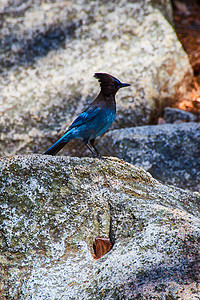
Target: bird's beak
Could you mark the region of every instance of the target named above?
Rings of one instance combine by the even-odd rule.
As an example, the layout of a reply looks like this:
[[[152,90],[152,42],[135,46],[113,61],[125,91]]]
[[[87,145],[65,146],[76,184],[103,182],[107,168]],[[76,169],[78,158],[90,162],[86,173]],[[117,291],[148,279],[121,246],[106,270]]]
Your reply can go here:
[[[126,87],[131,85],[129,84],[125,83],[121,83],[120,88]]]

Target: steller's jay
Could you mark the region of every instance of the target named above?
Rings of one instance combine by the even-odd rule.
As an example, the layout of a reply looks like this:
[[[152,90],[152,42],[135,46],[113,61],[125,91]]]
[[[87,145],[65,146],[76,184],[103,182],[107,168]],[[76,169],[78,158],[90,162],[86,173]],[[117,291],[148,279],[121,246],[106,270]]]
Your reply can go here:
[[[114,120],[116,113],[116,108],[115,95],[119,89],[130,85],[131,84],[122,83],[116,78],[108,74],[104,73],[95,73],[93,77],[97,78],[100,83],[101,90],[99,94],[95,100],[90,104],[88,108],[79,115],[70,126],[63,136],[43,154],[54,155],[60,151],[70,140],[75,139],[82,139],[85,145],[87,146],[94,156],[101,157],[100,153],[98,151],[94,145],[95,138],[101,135],[106,132],[111,125]]]

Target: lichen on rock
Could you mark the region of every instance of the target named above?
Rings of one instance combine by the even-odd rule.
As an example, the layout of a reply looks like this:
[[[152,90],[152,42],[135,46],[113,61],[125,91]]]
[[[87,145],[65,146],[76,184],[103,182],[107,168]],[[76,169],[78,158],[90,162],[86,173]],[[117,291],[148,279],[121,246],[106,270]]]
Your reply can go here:
[[[200,239],[199,223],[200,211],[199,194],[164,185],[159,182],[141,168],[136,167],[116,158],[106,158],[102,160],[89,158],[52,157],[36,155],[3,157],[0,160],[0,206],[1,262],[2,266],[1,273],[3,280],[1,287],[1,294],[10,298],[31,299],[32,296],[44,299],[49,298],[53,299],[70,297],[74,299],[89,299],[95,297],[99,297],[103,299],[128,296],[133,298],[138,296],[147,297],[153,296],[162,297],[169,295],[184,297],[188,294],[192,297],[199,293],[198,280],[199,243]],[[111,251],[97,261],[93,257],[93,244],[96,237],[109,237],[113,245]]]

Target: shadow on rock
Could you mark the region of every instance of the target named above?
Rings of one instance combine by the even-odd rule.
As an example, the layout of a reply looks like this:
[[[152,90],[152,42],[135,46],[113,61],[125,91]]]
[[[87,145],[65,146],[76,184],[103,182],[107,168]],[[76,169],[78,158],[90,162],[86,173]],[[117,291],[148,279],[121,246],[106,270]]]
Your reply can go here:
[[[11,33],[3,37],[0,42],[0,49],[6,49],[2,55],[3,57],[0,61],[1,66],[0,71],[1,72],[14,66],[26,65],[30,65],[34,62],[40,57],[45,56],[52,50],[56,50],[64,46],[66,38],[72,38],[76,29],[80,24],[77,24],[72,21],[65,24],[52,24],[47,26],[44,31],[40,30],[39,28],[32,31],[28,31],[23,33],[24,37],[23,38],[15,33]]]

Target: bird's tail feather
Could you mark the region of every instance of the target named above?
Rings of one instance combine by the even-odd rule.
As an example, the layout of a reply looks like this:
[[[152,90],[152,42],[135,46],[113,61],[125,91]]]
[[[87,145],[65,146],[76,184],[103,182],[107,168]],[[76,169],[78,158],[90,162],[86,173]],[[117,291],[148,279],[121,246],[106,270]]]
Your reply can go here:
[[[45,152],[42,154],[47,155],[54,155],[58,153],[72,138],[71,135],[66,133],[65,135],[64,135],[55,143]]]

